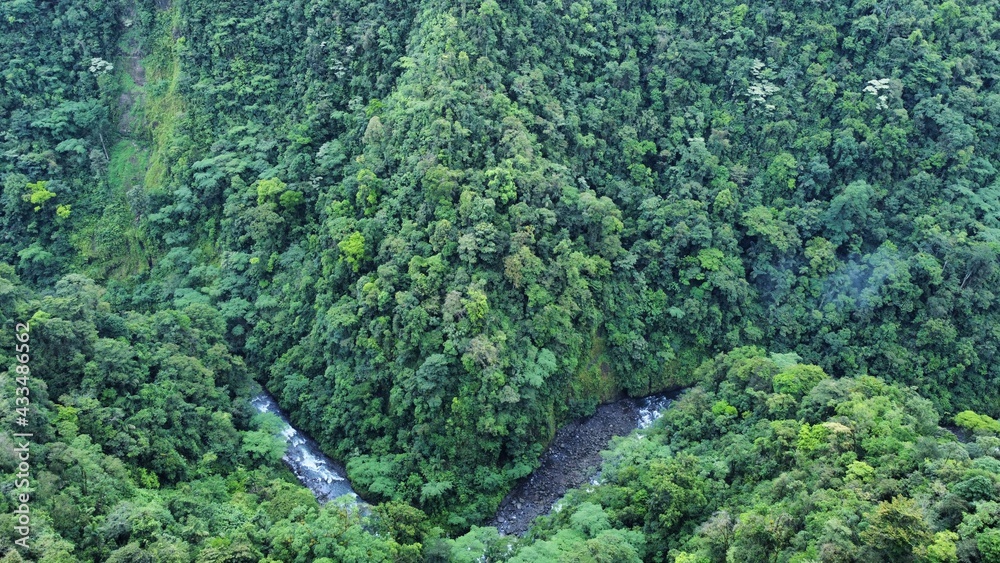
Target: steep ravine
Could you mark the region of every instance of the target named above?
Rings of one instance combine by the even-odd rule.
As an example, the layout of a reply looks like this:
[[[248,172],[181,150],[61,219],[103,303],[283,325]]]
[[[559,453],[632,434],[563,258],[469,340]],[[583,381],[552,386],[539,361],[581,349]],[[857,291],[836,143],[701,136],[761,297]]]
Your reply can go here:
[[[548,512],[556,501],[570,489],[583,485],[596,475],[601,462],[600,451],[607,449],[609,441],[614,437],[627,435],[635,429],[649,426],[669,404],[674,395],[655,395],[642,399],[626,399],[600,406],[592,416],[572,422],[559,430],[541,459],[539,468],[517,485],[502,502],[496,516],[488,525],[497,527],[502,534],[524,534],[533,519]]]
[[[648,427],[669,405],[674,395],[656,395],[641,399],[625,399],[600,406],[592,416],[572,422],[558,431],[549,447],[541,458],[539,468],[515,487],[502,502],[496,515],[489,525],[497,527],[502,534],[523,534],[535,517],[547,513],[556,501],[572,488],[580,486],[597,476],[601,460],[600,453],[613,437],[626,435],[638,428]],[[252,404],[259,411],[277,415],[283,424],[282,436],[288,445],[284,460],[303,485],[310,489],[320,502],[326,502],[343,495],[348,495],[357,500],[343,468],[324,454],[313,440],[293,427],[272,397],[265,393],[253,399]]]
[[[291,469],[301,483],[312,491],[319,502],[324,503],[345,495],[358,499],[347,479],[344,468],[326,456],[312,439],[291,426],[286,416],[280,409],[273,397],[266,393],[261,393],[250,402],[258,412],[275,414],[283,424],[281,434],[288,446],[283,460]]]

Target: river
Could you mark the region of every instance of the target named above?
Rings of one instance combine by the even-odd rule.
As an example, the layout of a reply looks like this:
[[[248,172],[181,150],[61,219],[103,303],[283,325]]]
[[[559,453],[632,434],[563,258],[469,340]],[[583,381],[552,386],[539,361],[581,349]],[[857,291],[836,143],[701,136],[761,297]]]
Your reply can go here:
[[[613,437],[626,435],[636,429],[649,427],[670,404],[674,395],[655,395],[642,399],[625,399],[599,406],[592,416],[571,422],[559,430],[540,460],[540,466],[528,477],[519,482],[502,502],[495,517],[488,525],[497,527],[502,534],[523,534],[535,517],[549,512],[553,506],[569,489],[581,486],[588,482],[599,483],[600,451],[605,450]],[[303,485],[311,490],[322,504],[347,494],[353,503],[363,503],[352,489],[343,467],[325,455],[314,440],[294,428],[271,395],[264,393],[250,401],[257,411],[275,414],[284,423],[281,434],[288,445],[283,459]]]
[[[325,455],[314,440],[293,427],[272,396],[264,393],[252,399],[251,403],[258,412],[275,414],[283,423],[281,434],[288,445],[283,461],[289,466],[300,482],[312,491],[320,503],[325,503],[344,495],[350,495],[354,503],[358,502],[358,498],[347,479],[343,467]]]
[[[671,403],[674,395],[654,395],[643,399],[624,399],[598,407],[592,416],[571,422],[559,430],[540,460],[540,465],[531,475],[519,482],[501,503],[496,516],[488,525],[496,527],[503,535],[515,534],[520,535],[527,531],[535,517],[548,513],[556,502],[570,489],[579,487],[589,482],[599,483],[600,451],[608,449],[609,442],[613,437],[626,435],[639,428],[648,428]]]

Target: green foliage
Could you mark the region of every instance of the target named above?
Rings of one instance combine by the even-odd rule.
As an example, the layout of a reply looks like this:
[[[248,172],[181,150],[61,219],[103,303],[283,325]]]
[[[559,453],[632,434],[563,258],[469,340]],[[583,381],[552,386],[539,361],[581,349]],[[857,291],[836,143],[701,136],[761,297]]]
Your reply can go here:
[[[957,563],[958,559],[956,542],[959,538],[958,534],[950,531],[941,531],[934,534],[934,541],[920,552],[920,560],[930,563]]]
[[[46,189],[47,182],[43,180],[33,183],[28,183],[26,187],[29,192],[23,196],[24,200],[35,206],[33,211],[38,212],[45,202],[55,197],[56,194]]]
[[[276,177],[271,179],[256,181],[257,189],[257,202],[259,206],[267,201],[272,201],[280,199],[287,189],[287,185]]]
[[[365,240],[363,235],[359,232],[355,231],[346,238],[338,243],[338,247],[343,254],[343,258],[350,264],[354,271],[358,271],[360,264],[363,259],[365,252]]]
[[[946,562],[992,560],[1000,509],[995,500],[1000,471],[996,450],[988,454],[977,444],[958,442],[953,435],[936,426],[937,415],[912,391],[865,376],[835,381],[821,376],[817,368],[796,362],[791,356],[744,348],[723,354],[701,366],[702,383],[686,391],[653,428],[617,442],[605,458],[600,484],[569,492],[550,515],[537,520],[525,539],[515,545],[510,561],[571,560],[580,535],[643,532],[646,542],[632,544],[641,560],[687,562],[856,560]],[[757,389],[780,365],[781,373],[815,374],[810,389],[790,400],[793,419],[756,407],[783,393]],[[731,421],[722,433],[715,420],[732,404],[746,405],[747,414]]]
[[[961,520],[965,503],[993,503],[986,475],[940,476],[950,495],[919,506],[944,506],[926,533],[881,552],[849,533],[868,513],[837,496],[852,511],[817,523],[784,520],[776,502],[745,502],[730,512],[746,525],[678,548],[687,517],[709,510],[719,473],[753,486],[799,470],[876,488],[864,506],[923,495],[888,460],[915,472],[944,448],[929,433],[943,413],[974,434],[980,453],[996,446],[1000,309],[994,290],[1000,276],[1000,97],[995,93],[997,1],[871,6],[724,1],[712,4],[648,2],[450,3],[335,0],[138,2],[73,1],[0,5],[0,38],[8,64],[0,75],[0,258],[39,293],[39,342],[67,353],[38,363],[52,375],[48,391],[67,413],[53,436],[69,441],[84,436],[132,469],[139,486],[176,488],[204,475],[234,475],[240,464],[272,464],[278,448],[238,407],[250,377],[266,383],[297,422],[348,467],[360,491],[424,510],[432,523],[457,534],[484,520],[537,458],[558,424],[622,393],[640,395],[704,379],[718,383],[677,406],[679,440],[720,442],[725,464],[681,463],[677,481],[638,471],[642,494],[663,500],[663,514],[622,509],[622,521],[654,538],[654,548],[627,542],[644,559],[719,557],[720,546],[751,559],[950,558],[949,540],[934,527]],[[189,536],[215,541],[204,559],[262,558],[324,544],[303,558],[362,558],[305,521],[283,527],[309,539],[272,544],[193,523]],[[544,549],[570,557],[631,558],[618,536],[586,537],[572,529]],[[165,531],[159,537],[86,544],[88,558],[155,558],[179,548]],[[377,557],[411,558],[413,548],[376,542]],[[80,280],[55,284],[81,271],[106,285],[104,298]],[[923,397],[896,409],[903,392],[883,381],[915,388]],[[973,535],[956,542],[959,557],[971,552]],[[75,553],[54,539],[51,558]],[[698,371],[702,358],[733,351]],[[336,529],[359,535],[354,520]],[[760,346],[787,352],[769,358]]]
[[[783,370],[774,376],[772,380],[774,391],[778,393],[786,393],[798,398],[800,398],[809,392],[821,381],[828,377],[820,367],[812,365],[804,365],[798,364]]]
[[[113,314],[104,289],[81,275],[64,276],[49,295],[38,295],[23,286],[9,266],[0,264],[0,287],[5,288],[3,316],[30,321],[31,370],[29,419],[31,438],[31,547],[27,550],[4,543],[5,561],[18,561],[21,554],[38,561],[199,561],[318,560],[324,556],[336,561],[420,561],[426,516],[412,508],[394,505],[380,507],[381,520],[371,521],[355,509],[331,504],[320,509],[311,493],[299,485],[280,461],[286,445],[278,434],[281,424],[272,414],[250,417],[249,396],[252,391],[244,365],[221,340],[225,325],[213,307],[192,304],[183,310],[165,309],[150,315],[134,312]],[[11,436],[0,437],[0,479],[14,484],[19,462]],[[15,372],[0,372],[5,407],[0,424],[15,425]],[[0,498],[0,509],[9,517],[20,501],[12,494]],[[0,336],[4,349],[14,350],[13,331]],[[377,536],[372,529],[376,524],[386,528]]]
[[[988,416],[978,414],[970,410],[966,410],[957,414],[954,419],[956,425],[960,427],[976,433],[981,433],[1000,434],[1000,422]]]
[[[899,561],[910,560],[916,547],[927,544],[930,534],[922,512],[913,500],[901,497],[894,497],[890,502],[881,502],[875,510],[868,518],[868,526],[860,535],[861,539],[873,547],[890,561]]]
[[[976,542],[979,551],[985,563],[995,563],[1000,560],[1000,530],[996,529],[988,529],[978,535]]]

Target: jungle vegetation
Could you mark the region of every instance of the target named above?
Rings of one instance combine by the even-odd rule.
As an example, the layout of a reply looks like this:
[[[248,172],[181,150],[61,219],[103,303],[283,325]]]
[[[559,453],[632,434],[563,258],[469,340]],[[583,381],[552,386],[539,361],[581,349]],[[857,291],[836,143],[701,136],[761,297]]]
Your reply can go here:
[[[5,327],[32,319],[35,430],[40,438],[37,510],[44,515],[34,551],[6,555],[49,561],[459,560],[486,555],[490,560],[699,561],[1000,561],[997,513],[1000,311],[994,291],[1000,281],[1000,111],[997,1],[621,1],[169,0],[70,0],[59,2],[0,2],[0,311]],[[656,430],[612,448],[601,487],[573,494],[523,540],[500,538],[483,525],[515,482],[529,474],[558,426],[615,397],[691,387]],[[272,419],[255,417],[247,401],[261,385],[271,391],[296,423],[346,466],[353,485],[375,507],[369,516],[337,505],[317,507],[282,467]],[[1,453],[6,496],[14,479],[13,441]],[[0,358],[13,367],[14,332],[3,329]],[[13,413],[12,373],[2,399]],[[939,427],[957,425],[961,441]]]

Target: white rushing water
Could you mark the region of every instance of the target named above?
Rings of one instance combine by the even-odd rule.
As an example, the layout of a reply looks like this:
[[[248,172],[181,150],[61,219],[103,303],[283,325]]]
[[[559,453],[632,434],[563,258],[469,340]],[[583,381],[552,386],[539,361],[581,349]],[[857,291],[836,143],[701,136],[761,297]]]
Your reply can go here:
[[[348,481],[342,468],[324,454],[313,440],[293,427],[272,396],[264,393],[252,399],[251,403],[258,412],[272,414],[278,417],[282,424],[281,435],[288,446],[283,459],[303,485],[310,489],[322,504],[337,498],[347,495],[352,504],[362,503]],[[649,428],[663,413],[670,405],[671,399],[663,394],[644,398],[638,406],[636,428],[641,429]],[[591,485],[598,485],[602,481],[599,473],[590,480]]]
[[[645,429],[649,428],[661,417],[673,401],[668,395],[654,395],[643,399],[639,406],[638,415],[637,429]],[[591,485],[596,486],[602,484],[602,474],[599,470],[590,480]],[[636,439],[643,439],[642,434],[637,434]]]
[[[275,414],[283,424],[281,434],[288,445],[283,459],[303,485],[313,492],[319,502],[324,503],[348,494],[353,502],[359,502],[357,497],[339,466],[322,453],[317,444],[292,426],[273,398],[266,393],[256,396],[251,402],[258,412]]]
[[[660,418],[671,403],[672,399],[665,395],[656,395],[644,398],[639,410],[639,420],[637,426],[640,429],[645,429],[651,427],[656,420]]]

